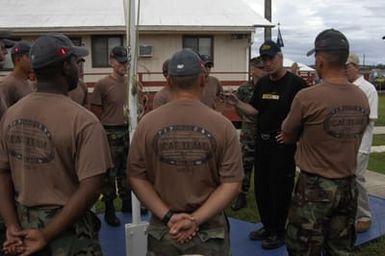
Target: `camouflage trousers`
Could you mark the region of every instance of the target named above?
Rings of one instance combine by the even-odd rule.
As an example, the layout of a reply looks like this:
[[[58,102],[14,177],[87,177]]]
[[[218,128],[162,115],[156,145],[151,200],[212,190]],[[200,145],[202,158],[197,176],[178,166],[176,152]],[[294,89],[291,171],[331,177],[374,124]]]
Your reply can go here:
[[[289,255],[301,256],[336,255],[343,256],[352,255],[353,246],[356,238],[355,229],[355,217],[357,206],[357,191],[355,177],[339,179],[329,179],[307,173],[301,172],[299,176],[289,212],[287,229],[286,234],[286,243]]]
[[[199,228],[198,234],[189,242],[181,244],[174,241],[169,235],[169,228],[160,220],[154,216],[152,218],[149,226],[147,230],[148,234],[148,249],[147,256],[166,256],[189,255],[222,256],[227,256],[231,255],[228,224],[227,219],[223,212],[221,214],[213,218],[208,222],[201,225]]]
[[[99,256],[103,255],[98,238],[98,234],[101,224],[98,218],[90,210],[74,224],[72,228],[62,233],[48,244],[49,245],[36,255],[68,256]],[[17,208],[18,218],[23,229],[41,229],[54,218],[54,216],[62,209],[57,207],[53,208],[26,207],[18,204]]]
[[[244,178],[242,184],[242,192],[247,193],[249,190],[252,171],[255,163],[256,152],[256,138],[257,134],[256,129],[256,124],[248,122],[242,122],[242,127],[240,136],[240,140],[242,147],[242,158],[244,170]]]
[[[104,180],[103,201],[114,200],[119,193],[119,196],[123,200],[130,200],[130,190],[127,181],[126,172],[127,160],[129,145],[129,134],[127,126],[104,126],[108,140],[112,157],[114,167],[109,170],[106,174]]]

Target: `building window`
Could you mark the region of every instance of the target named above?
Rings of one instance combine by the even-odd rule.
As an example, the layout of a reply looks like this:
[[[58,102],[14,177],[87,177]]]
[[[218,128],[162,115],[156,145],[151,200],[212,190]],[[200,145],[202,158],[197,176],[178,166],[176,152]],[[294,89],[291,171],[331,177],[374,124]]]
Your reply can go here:
[[[81,37],[69,37],[69,38],[75,46],[80,46],[78,47],[82,46],[82,41]]]
[[[199,52],[202,55],[206,55],[213,59],[213,37],[211,36],[184,36],[183,39],[183,48],[190,48],[194,50]]]
[[[92,63],[93,67],[110,67],[109,60],[109,54],[112,48],[116,46],[123,45],[123,40],[122,36],[92,36]]]

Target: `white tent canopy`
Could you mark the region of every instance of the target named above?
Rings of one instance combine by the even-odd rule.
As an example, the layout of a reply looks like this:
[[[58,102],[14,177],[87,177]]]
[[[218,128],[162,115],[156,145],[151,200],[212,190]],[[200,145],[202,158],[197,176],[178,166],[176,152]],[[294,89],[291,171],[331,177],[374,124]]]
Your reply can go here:
[[[299,71],[304,71],[313,72],[316,71],[312,68],[302,63],[297,62],[299,69]],[[287,58],[284,58],[283,66],[286,68],[290,68],[295,61],[292,60]]]

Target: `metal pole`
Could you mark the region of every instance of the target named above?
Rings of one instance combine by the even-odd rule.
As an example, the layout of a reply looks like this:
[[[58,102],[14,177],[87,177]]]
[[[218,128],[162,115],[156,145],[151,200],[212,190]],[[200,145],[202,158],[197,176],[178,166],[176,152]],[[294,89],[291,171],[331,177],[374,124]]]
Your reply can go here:
[[[137,55],[137,50],[136,43],[137,39],[136,24],[136,3],[135,5],[136,0],[124,0],[125,17],[126,25],[126,39],[127,47],[130,51],[131,59],[130,65],[128,65],[127,75],[128,79],[128,96],[127,109],[129,117],[129,128],[130,138],[132,138],[133,133],[137,125],[137,102],[138,102],[136,90],[135,91],[136,83],[136,77]],[[140,208],[140,204],[133,192],[132,195],[132,224],[139,224],[141,221]]]
[[[269,21],[271,22],[272,20],[272,0],[265,0],[265,18]],[[265,27],[264,37],[265,41],[267,40],[271,40],[272,36],[272,32],[271,27]]]

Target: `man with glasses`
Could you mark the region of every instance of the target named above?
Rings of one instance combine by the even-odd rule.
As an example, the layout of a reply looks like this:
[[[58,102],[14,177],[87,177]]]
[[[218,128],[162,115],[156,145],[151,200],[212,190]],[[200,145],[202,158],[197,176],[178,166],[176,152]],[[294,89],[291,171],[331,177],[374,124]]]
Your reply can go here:
[[[108,172],[105,177],[105,181],[103,195],[103,200],[105,204],[105,221],[112,226],[120,226],[120,221],[115,214],[115,208],[113,202],[118,193],[122,203],[122,212],[131,212],[131,193],[128,187],[125,173],[129,143],[128,122],[127,113],[125,113],[125,107],[127,103],[127,80],[125,76],[127,72],[128,60],[128,50],[122,46],[115,46],[110,53],[110,62],[112,69],[112,73],[97,82],[95,86],[91,101],[91,109],[100,120],[105,129],[109,143],[114,165]],[[117,183],[118,190],[115,184]]]

